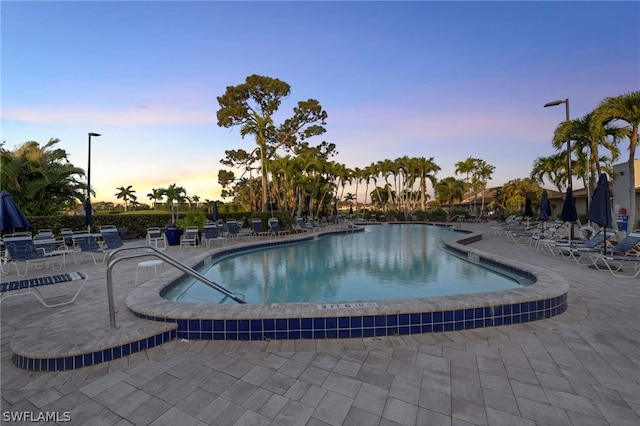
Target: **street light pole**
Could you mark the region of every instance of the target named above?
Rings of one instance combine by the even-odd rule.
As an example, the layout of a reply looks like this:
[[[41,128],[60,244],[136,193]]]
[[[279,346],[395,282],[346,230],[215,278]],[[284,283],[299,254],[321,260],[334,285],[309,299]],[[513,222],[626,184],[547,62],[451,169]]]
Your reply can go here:
[[[91,137],[98,137],[102,135],[98,133],[89,132],[88,135],[88,157],[87,180],[87,196],[86,201],[90,207],[91,203],[90,200],[91,198]],[[88,229],[90,230],[90,225],[88,225]]]
[[[571,140],[570,136],[567,136],[567,162],[568,184],[568,191],[572,191],[572,174],[571,151]],[[569,122],[570,121],[569,102],[568,98],[564,100],[558,100],[546,103],[543,107],[550,107],[565,104],[566,117],[566,121]],[[574,243],[573,242],[574,233],[573,224],[571,224],[570,235],[570,244]]]

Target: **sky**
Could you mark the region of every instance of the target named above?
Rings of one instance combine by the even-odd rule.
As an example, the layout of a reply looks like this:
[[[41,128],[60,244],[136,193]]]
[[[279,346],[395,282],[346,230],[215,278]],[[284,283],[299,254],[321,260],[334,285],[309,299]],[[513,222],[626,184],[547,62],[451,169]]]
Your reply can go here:
[[[147,195],[154,188],[165,188],[174,183],[201,199],[222,200],[217,177],[226,149],[252,150],[256,145],[252,137],[242,138],[238,129],[217,126],[218,97],[253,73],[279,79],[292,86],[276,117],[276,125],[288,117],[299,100],[317,99],[328,114],[325,134],[308,141],[315,145],[325,141],[337,144],[338,155],[332,159],[353,168],[403,156],[431,158],[441,167],[437,179],[455,175],[455,163],[475,156],[496,167],[488,186],[492,187],[529,175],[535,158],[554,154],[551,140],[556,126],[565,119],[564,105],[543,109],[546,102],[569,98],[571,118],[581,117],[596,108],[603,99],[640,90],[640,2],[357,2],[75,1],[4,1],[0,3],[1,34],[1,138],[8,150],[32,140],[43,144],[56,137],[74,165],[87,169],[88,132],[101,133],[91,141],[91,183],[98,201],[116,201],[117,188],[132,185],[139,202],[152,204]]]

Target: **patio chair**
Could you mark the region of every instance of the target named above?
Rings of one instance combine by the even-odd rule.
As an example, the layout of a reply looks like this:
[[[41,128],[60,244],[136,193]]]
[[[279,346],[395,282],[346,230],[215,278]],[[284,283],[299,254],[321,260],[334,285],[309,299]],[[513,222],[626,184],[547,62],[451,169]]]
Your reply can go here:
[[[612,247],[611,252],[606,254],[600,253],[588,253],[592,261],[591,267],[600,270],[607,270],[615,275],[622,270],[625,264],[634,266],[634,270],[640,269],[640,232],[630,232],[627,236]],[[637,273],[633,276],[637,276]]]
[[[197,226],[190,226],[185,228],[180,240],[180,250],[184,246],[191,246],[195,249],[198,244],[199,236],[199,230]]]
[[[156,248],[158,248],[158,243],[161,243],[166,249],[167,245],[166,236],[159,227],[149,227],[146,232],[147,244],[151,246],[152,244]]]
[[[75,252],[69,249],[67,245],[61,240],[52,238],[45,238],[48,234],[42,234],[34,236],[33,241],[36,248],[40,250],[45,254],[51,256],[55,256],[59,255],[62,256],[62,266],[65,266],[66,262],[66,255],[70,254],[74,255],[74,262],[75,260]]]
[[[107,250],[114,250],[119,248],[123,246],[124,244],[116,227],[112,225],[105,226],[100,226],[100,234],[102,235],[103,241],[106,246]]]
[[[104,264],[108,253],[111,251],[106,249],[100,245],[94,236],[85,231],[86,232],[79,232],[73,234],[73,238],[74,246],[78,247],[81,252],[91,256],[93,260],[96,265],[100,264]],[[95,256],[102,254],[101,260]]]
[[[583,243],[578,245],[571,245],[567,243],[560,243],[548,246],[549,250],[558,253],[559,257],[569,260],[573,260],[582,265],[585,258],[589,258],[588,253],[597,253],[602,251],[602,246],[609,243],[609,241],[614,234],[615,236],[615,231],[611,230],[607,230],[607,240],[605,243],[605,233],[601,230],[593,235],[590,239]]]
[[[238,237],[240,232],[240,226],[238,225],[238,221],[231,219],[226,221],[227,230],[229,237],[233,240],[237,240]]]
[[[35,278],[4,282],[0,284],[0,303],[7,298],[29,294],[34,296],[46,307],[55,307],[69,304],[74,302],[88,279],[87,273],[78,272]],[[49,288],[53,286],[64,285],[66,283],[68,288],[65,292],[45,295],[41,290],[43,288]],[[48,301],[54,299],[67,295],[73,291],[75,286],[77,288],[71,299],[52,304]]]
[[[32,264],[35,268],[39,265],[45,266],[47,262],[56,259],[60,260],[62,257],[54,256],[45,252],[44,249],[38,249],[34,243],[30,234],[11,234],[5,235],[3,239],[5,244],[6,250],[8,257],[9,269],[14,265],[19,276],[23,277],[27,275],[29,265]],[[18,263],[25,263],[24,273],[21,273]],[[52,261],[51,266],[55,271],[55,267]],[[62,264],[61,262],[58,270],[62,269]]]
[[[4,274],[8,274],[9,272],[10,271],[5,271],[4,267],[8,259],[8,255],[6,252],[6,247],[4,243],[4,241],[1,236],[0,239],[0,273]]]
[[[303,218],[301,217],[297,217],[296,220],[296,226],[295,228],[297,233],[306,232],[312,232],[316,229],[315,228],[312,224],[309,224],[305,223]]]
[[[271,218],[268,220],[270,232],[277,236],[290,234],[290,231],[286,230],[283,230],[280,225],[279,220],[276,218]]]
[[[271,233],[267,231],[265,231],[263,227],[262,220],[258,218],[254,218],[252,219],[250,235],[256,237],[267,236],[271,235]]]
[[[73,232],[71,228],[60,228],[60,233],[62,237],[63,242],[68,246],[73,246]]]
[[[217,224],[210,224],[204,226],[203,235],[203,241],[206,247],[209,248],[212,241],[221,241],[224,246],[226,243],[226,238],[220,235],[220,230]]]
[[[33,237],[34,240],[44,239],[47,240],[57,240],[53,232],[49,229],[40,229]]]

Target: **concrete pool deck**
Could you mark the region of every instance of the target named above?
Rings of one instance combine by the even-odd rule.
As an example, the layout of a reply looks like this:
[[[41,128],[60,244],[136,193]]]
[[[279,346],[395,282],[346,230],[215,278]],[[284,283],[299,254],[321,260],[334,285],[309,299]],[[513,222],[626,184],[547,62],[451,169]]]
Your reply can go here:
[[[62,346],[79,337],[96,337],[110,333],[106,291],[105,266],[96,266],[89,260],[67,266],[66,271],[86,271],[92,278],[73,305],[46,310],[35,298],[26,296],[2,301],[2,413],[20,413],[69,412],[72,424],[301,424],[604,424],[619,425],[640,423],[640,290],[637,279],[626,279],[535,252],[533,247],[515,244],[502,237],[489,235],[490,224],[463,224],[463,229],[483,231],[484,239],[471,245],[476,249],[546,269],[563,277],[569,284],[569,309],[557,317],[529,323],[463,331],[387,337],[314,340],[231,341],[175,340],[116,360],[74,370],[59,372],[28,372],[12,365],[11,341],[18,336],[58,335]],[[114,269],[117,320],[122,329],[141,327],[139,334],[152,324],[129,315],[124,299],[133,288],[138,260],[124,261]],[[180,260],[206,255],[204,248],[178,250],[172,246],[168,253]],[[15,279],[15,272],[1,279]]]

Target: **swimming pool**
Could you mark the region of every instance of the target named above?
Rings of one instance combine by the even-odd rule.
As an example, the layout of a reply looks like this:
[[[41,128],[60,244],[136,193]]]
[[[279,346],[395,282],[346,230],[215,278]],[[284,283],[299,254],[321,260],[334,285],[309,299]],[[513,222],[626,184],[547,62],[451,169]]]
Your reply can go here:
[[[334,303],[374,300],[415,298],[496,291],[532,284],[532,279],[495,271],[455,256],[441,248],[441,241],[452,237],[452,232],[447,227],[402,225],[370,225],[362,232],[327,236],[310,241],[235,254],[204,265],[200,271],[204,276],[242,298],[248,303],[297,303],[301,302]],[[177,284],[163,295],[167,299],[181,302],[200,303],[220,303],[221,294],[191,277]]]
[[[451,238],[445,242],[447,249],[478,264],[529,277],[536,281],[533,285],[490,292],[423,298],[398,299],[362,302],[326,303],[211,304],[177,302],[164,299],[161,295],[183,277],[179,270],[170,270],[133,289],[128,295],[126,302],[128,309],[139,318],[174,324],[176,337],[185,339],[226,340],[313,339],[338,338],[353,338],[440,332],[506,325],[534,321],[559,315],[567,309],[568,282],[552,271],[474,249],[472,243],[482,239],[482,232],[451,232]],[[296,242],[313,241],[319,234],[346,233],[347,231],[328,228],[312,234],[301,234],[282,239],[252,240],[210,250],[194,259],[194,266],[206,263],[217,257]],[[424,223],[411,226],[430,226]],[[391,224],[378,226],[399,226]]]

